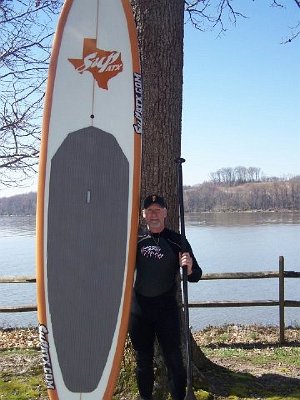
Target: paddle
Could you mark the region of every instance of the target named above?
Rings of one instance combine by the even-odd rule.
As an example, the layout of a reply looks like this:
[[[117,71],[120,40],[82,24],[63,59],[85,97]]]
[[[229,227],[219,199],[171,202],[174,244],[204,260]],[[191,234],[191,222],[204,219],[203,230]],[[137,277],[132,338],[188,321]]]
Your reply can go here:
[[[186,340],[186,349],[187,371],[187,390],[186,395],[184,400],[197,400],[193,391],[192,382],[192,360],[189,321],[188,296],[188,288],[187,267],[183,265],[183,288],[184,310],[184,325]],[[181,237],[181,244],[182,252],[187,252],[187,240],[185,234],[184,210],[183,199],[183,191],[182,168],[182,164],[186,160],[182,158],[179,158],[174,161],[177,163],[178,177],[178,194],[180,215]]]

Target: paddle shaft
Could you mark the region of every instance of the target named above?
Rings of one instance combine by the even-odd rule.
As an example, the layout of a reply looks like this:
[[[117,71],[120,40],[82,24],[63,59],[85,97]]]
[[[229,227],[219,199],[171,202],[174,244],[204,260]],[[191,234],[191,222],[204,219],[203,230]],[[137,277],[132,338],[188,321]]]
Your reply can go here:
[[[186,350],[187,372],[187,392],[184,400],[196,400],[193,390],[192,383],[192,361],[191,344],[191,340],[189,322],[188,294],[188,287],[187,266],[182,266],[183,284],[184,315],[184,325],[186,340]],[[178,172],[178,194],[180,217],[181,243],[181,248],[183,253],[187,251],[187,241],[185,233],[184,209],[183,200],[183,188],[182,167],[182,163],[186,161],[182,157],[175,160],[177,164]]]

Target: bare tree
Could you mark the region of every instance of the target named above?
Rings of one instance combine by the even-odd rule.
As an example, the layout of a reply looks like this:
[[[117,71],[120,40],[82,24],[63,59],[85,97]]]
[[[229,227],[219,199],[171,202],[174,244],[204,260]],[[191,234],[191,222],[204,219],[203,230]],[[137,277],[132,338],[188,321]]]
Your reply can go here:
[[[249,181],[252,182],[259,182],[260,180],[260,172],[261,172],[260,168],[254,167],[249,167],[248,170]]]
[[[201,31],[216,29],[219,33],[219,34],[223,33],[227,30],[228,22],[231,24],[236,24],[239,18],[245,18],[247,16],[233,8],[231,0],[185,0],[185,10],[188,16],[188,21],[197,29]]]
[[[21,185],[23,181],[36,172],[36,166],[39,152],[40,126],[44,93],[44,88],[48,67],[53,30],[53,22],[61,6],[61,1],[25,1],[17,0],[13,1],[3,0],[0,4],[0,35],[1,39],[0,58],[0,79],[1,83],[0,102],[0,167],[1,171],[0,184],[7,186]]]
[[[295,21],[295,25],[290,28],[290,30],[289,34],[287,34],[285,39],[282,42],[282,44],[286,44],[291,42],[300,36],[300,22],[299,19],[296,23]],[[285,5],[279,0],[273,0],[272,5],[272,6],[276,7],[285,8]],[[298,0],[294,0],[295,5],[300,9],[300,1]]]
[[[227,30],[229,26],[233,24],[236,25],[239,19],[247,18],[247,15],[241,11],[237,10],[238,5],[232,6],[233,0],[184,0],[186,12],[188,16],[188,21],[197,29],[201,31],[214,30],[218,31],[218,35],[224,34]],[[283,45],[291,42],[300,36],[300,20],[295,18],[295,22],[294,26],[290,27],[285,39],[282,42]],[[282,0],[269,0],[270,7],[285,8],[287,7]],[[300,9],[300,0],[290,0],[289,3],[296,6]]]
[[[236,184],[241,184],[246,182],[247,172],[247,168],[243,166],[238,166],[234,168],[234,171],[236,179]]]

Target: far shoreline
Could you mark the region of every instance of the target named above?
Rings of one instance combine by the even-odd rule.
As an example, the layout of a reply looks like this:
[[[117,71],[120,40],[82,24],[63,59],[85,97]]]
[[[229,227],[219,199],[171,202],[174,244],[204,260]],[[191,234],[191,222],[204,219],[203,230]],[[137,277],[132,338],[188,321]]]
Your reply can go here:
[[[270,209],[266,210],[260,209],[255,209],[253,210],[217,210],[203,211],[199,211],[185,212],[186,217],[190,215],[207,214],[247,214],[262,213],[260,214],[267,213],[290,213],[288,214],[296,213],[300,213],[300,209],[291,210],[289,209]],[[34,217],[37,215],[35,214],[0,214],[0,217]]]

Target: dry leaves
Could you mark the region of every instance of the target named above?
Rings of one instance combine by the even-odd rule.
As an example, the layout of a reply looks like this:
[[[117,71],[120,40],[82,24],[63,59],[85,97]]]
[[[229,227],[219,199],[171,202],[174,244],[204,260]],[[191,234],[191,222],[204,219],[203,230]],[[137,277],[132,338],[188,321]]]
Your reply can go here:
[[[0,350],[19,348],[34,349],[40,348],[39,340],[38,335],[38,328],[20,328],[14,329],[8,328],[10,329],[6,329],[0,330]]]
[[[215,345],[216,348],[219,345],[243,345],[248,346],[246,345],[261,344],[278,345],[279,341],[279,327],[273,326],[247,325],[226,325],[219,327],[208,327],[200,331],[193,334],[196,341],[200,346],[209,346]],[[300,342],[300,329],[295,327],[289,327],[285,329],[285,340],[287,344],[298,342]]]

